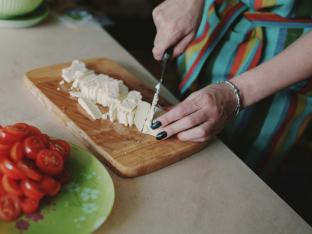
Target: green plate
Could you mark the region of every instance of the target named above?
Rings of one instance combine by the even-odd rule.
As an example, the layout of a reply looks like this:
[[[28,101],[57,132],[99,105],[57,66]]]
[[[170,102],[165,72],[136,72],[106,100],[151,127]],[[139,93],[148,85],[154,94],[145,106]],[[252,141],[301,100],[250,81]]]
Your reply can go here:
[[[8,19],[0,19],[0,28],[21,28],[30,27],[35,25],[39,23],[47,17],[49,12],[47,6],[44,4],[42,4],[34,11],[28,14],[12,18]]]
[[[54,198],[45,200],[38,213],[23,216],[15,222],[8,223],[0,222],[0,233],[15,234],[88,234],[93,232],[103,224],[109,215],[112,209],[115,195],[113,183],[109,174],[103,165],[91,154],[75,145],[72,145],[71,153],[67,165],[68,170],[71,175],[71,182],[63,187],[59,195]]]

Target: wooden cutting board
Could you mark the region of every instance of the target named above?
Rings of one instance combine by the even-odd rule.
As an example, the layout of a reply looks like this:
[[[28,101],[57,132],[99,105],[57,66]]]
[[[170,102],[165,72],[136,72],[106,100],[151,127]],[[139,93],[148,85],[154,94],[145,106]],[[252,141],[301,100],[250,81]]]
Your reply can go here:
[[[103,162],[104,162],[118,174],[127,177],[133,177],[142,175],[156,170],[178,161],[197,152],[206,145],[202,143],[180,142],[177,138],[173,138],[161,141],[157,141],[154,137],[142,134],[134,127],[126,127],[118,123],[113,123],[108,120],[103,120],[91,121],[79,106],[76,100],[70,97],[66,91],[57,89],[61,80],[61,70],[71,64],[69,63],[34,69],[25,74],[25,81],[31,92],[47,109],[55,114],[63,123],[66,127],[70,130]],[[108,59],[102,58],[84,60],[88,68],[94,70],[98,73],[107,74],[114,78],[123,80],[130,90],[134,89],[141,92],[144,100],[151,102],[155,92],[145,86],[133,75],[120,65]],[[163,99],[159,102],[162,106],[168,104]]]

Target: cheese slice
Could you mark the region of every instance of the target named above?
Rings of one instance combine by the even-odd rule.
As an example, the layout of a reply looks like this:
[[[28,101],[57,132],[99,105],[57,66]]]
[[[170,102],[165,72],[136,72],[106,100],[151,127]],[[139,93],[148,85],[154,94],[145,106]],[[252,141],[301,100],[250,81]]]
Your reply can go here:
[[[85,64],[76,59],[71,65],[71,66],[62,70],[62,74],[64,81],[72,84],[69,94],[73,97],[78,98],[78,103],[93,120],[102,119],[110,119],[113,123],[116,119],[121,124],[128,126],[135,125],[139,132],[155,136],[159,132],[156,130],[152,130],[150,126],[156,114],[160,85],[156,86],[156,91],[154,100],[152,104],[142,101],[142,96],[140,92],[134,90],[129,91],[127,87],[122,80],[115,79],[107,75],[101,74],[95,74],[94,71],[87,69]],[[103,114],[96,104],[99,104],[104,107],[108,107],[108,112]]]
[[[151,104],[147,102],[143,101],[140,101],[138,104],[135,114],[134,123],[138,130],[141,131],[143,130],[145,122],[148,116],[149,111],[151,107]]]
[[[79,97],[81,98],[78,98],[78,102],[80,106],[84,109],[91,118],[95,120],[100,119],[102,118],[102,114],[98,107],[97,107],[95,103],[87,99],[83,98]]]
[[[135,114],[134,120],[134,124],[139,131],[145,133],[143,134],[148,134],[154,136],[156,136],[158,132],[158,130],[154,130],[150,128],[152,121],[148,120],[150,109],[151,111],[151,104],[147,102],[143,101],[140,101],[138,104]]]
[[[151,126],[153,119],[154,119],[165,113],[165,111],[163,109],[156,107],[153,110],[151,107],[149,114],[148,112],[147,118],[145,122],[142,133],[147,134],[154,136],[156,136],[157,135],[159,131],[158,129],[154,130],[151,127]],[[150,113],[151,111],[153,112],[152,114]]]
[[[87,72],[89,71],[86,67],[86,65],[78,60],[74,60],[71,65],[71,66],[66,68],[62,70],[62,76],[64,80],[68,83],[69,83],[75,80],[77,77],[82,76]]]
[[[82,94],[79,92],[71,91],[69,92],[70,96],[77,98],[82,97]]]

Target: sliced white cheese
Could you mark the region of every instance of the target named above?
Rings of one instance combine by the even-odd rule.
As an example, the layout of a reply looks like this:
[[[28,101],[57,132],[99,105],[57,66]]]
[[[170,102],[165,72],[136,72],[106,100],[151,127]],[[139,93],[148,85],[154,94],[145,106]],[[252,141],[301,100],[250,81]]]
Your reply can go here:
[[[127,113],[127,120],[128,124],[131,128],[132,125],[133,127],[135,115],[135,111],[130,111],[132,112]]]
[[[117,118],[117,105],[116,103],[112,103],[109,107],[109,118],[113,123]]]
[[[117,114],[117,119],[119,123],[124,125],[127,126],[128,126],[128,124],[127,113],[124,111],[118,111]]]
[[[157,135],[157,130],[150,129],[151,122],[154,117],[158,100],[158,94],[160,87],[156,85],[156,97],[152,105],[148,102],[142,101],[142,96],[140,92],[134,90],[129,91],[127,86],[122,81],[103,74],[97,75],[92,71],[87,69],[84,63],[77,60],[74,60],[70,67],[63,69],[62,74],[65,81],[69,83],[72,82],[71,91],[68,93],[73,97],[78,98],[78,102],[83,109],[88,113],[92,119],[110,119],[113,123],[116,119],[121,124],[127,126],[131,126],[135,125],[139,131],[141,131],[146,134]],[[108,108],[108,112],[103,114],[101,112],[97,106],[96,103]]]
[[[62,70],[62,76],[64,80],[68,83],[69,83],[73,81],[78,77],[76,76],[80,76],[86,73],[88,70],[86,67],[86,65],[78,60],[74,60],[71,65],[71,66]]]
[[[153,112],[152,116],[149,111],[147,118],[145,122],[145,124],[143,128],[143,133],[155,136],[158,134],[159,130],[154,130],[151,128],[152,120],[158,117],[164,113],[166,112],[160,108],[156,107],[153,109],[151,109],[149,110]]]
[[[100,119],[102,118],[102,114],[98,107],[97,108],[96,104],[91,101],[87,99],[83,98],[79,97],[81,98],[78,98],[78,102],[80,106],[84,109],[91,118],[95,120]]]
[[[69,92],[70,96],[77,98],[82,97],[82,94],[79,92],[71,91]]]
[[[143,101],[140,101],[137,106],[135,114],[134,123],[138,130],[141,131],[142,131],[146,120],[150,109],[151,108],[151,104],[147,102]]]
[[[102,119],[107,120],[109,117],[109,113],[107,112],[103,114],[102,115]]]

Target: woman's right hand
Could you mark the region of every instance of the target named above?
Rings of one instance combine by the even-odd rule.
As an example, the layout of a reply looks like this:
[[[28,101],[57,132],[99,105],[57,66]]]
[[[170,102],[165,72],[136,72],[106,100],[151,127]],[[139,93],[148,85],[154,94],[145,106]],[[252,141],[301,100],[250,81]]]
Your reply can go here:
[[[175,45],[174,50],[173,57],[176,57],[184,52],[187,47],[194,38],[202,15],[202,11],[204,0],[167,0],[158,6],[153,10],[153,18],[156,28],[157,32],[154,43],[153,53],[155,60],[161,60],[166,49],[171,46]]]

